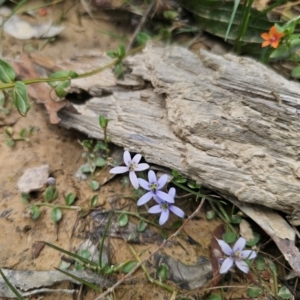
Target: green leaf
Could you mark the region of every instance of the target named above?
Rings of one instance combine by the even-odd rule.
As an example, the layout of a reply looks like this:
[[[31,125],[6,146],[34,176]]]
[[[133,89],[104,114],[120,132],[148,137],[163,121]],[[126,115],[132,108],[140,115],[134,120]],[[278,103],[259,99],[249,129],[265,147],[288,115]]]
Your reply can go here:
[[[122,269],[123,273],[127,274],[128,273],[137,265],[137,262],[135,261],[130,261],[124,265]]]
[[[99,182],[98,182],[95,180],[91,180],[90,182],[89,180],[89,184],[91,188],[95,191],[99,189],[100,185]]]
[[[119,58],[123,58],[126,54],[126,49],[124,45],[122,44],[120,44],[118,50],[118,56]]]
[[[255,264],[257,269],[260,271],[262,271],[266,269],[266,264],[264,256],[260,254],[258,254],[255,260]]]
[[[40,210],[38,206],[34,205],[31,205],[33,206],[29,206],[31,207],[29,208],[32,213],[31,219],[32,218],[34,220],[38,219],[38,218],[40,215]]]
[[[215,294],[212,294],[205,299],[207,300],[222,300],[222,299],[219,295]]]
[[[102,129],[106,128],[108,124],[109,120],[110,119],[105,118],[104,116],[100,115],[99,118],[99,124]]]
[[[262,292],[261,288],[260,288],[257,286],[253,285],[253,286],[248,287],[247,291],[247,295],[252,298],[257,298]]]
[[[70,72],[69,70],[68,76],[73,79],[76,78],[78,78],[79,74],[78,76],[78,73],[75,72],[71,70]]]
[[[91,140],[84,140],[83,139],[82,144],[85,148],[90,149],[92,147],[93,143],[93,141]]]
[[[62,212],[60,208],[56,207],[54,207],[51,212],[51,219],[55,222],[57,222],[61,220],[62,216]]]
[[[225,36],[225,41],[226,41],[230,31],[231,27],[237,11],[237,9],[239,5],[240,0],[234,0],[234,5],[232,11],[232,12],[228,25],[227,30]]]
[[[158,278],[160,282],[165,282],[168,276],[168,268],[166,264],[163,263],[159,266],[158,271]]]
[[[0,270],[0,274],[5,282],[9,288],[15,295],[18,298],[16,299],[22,300],[24,299],[20,293],[18,291],[10,282],[3,272],[1,268]]]
[[[93,151],[96,152],[100,150],[106,150],[106,146],[104,142],[100,141],[98,141],[95,146]]]
[[[25,204],[29,204],[30,200],[30,194],[22,192],[21,195],[22,202]]]
[[[71,265],[71,263],[64,260],[61,260],[59,264],[59,268],[60,270],[64,270],[68,269]]]
[[[101,157],[97,157],[96,160],[96,166],[98,167],[102,167],[106,165],[106,160]]]
[[[54,79],[60,79],[64,78],[69,77],[69,71],[65,70],[61,70],[56,72],[49,76],[51,77],[48,78]],[[60,81],[61,80],[49,82],[47,83],[52,87],[56,87],[57,85]]]
[[[173,179],[174,182],[179,183],[185,183],[187,181],[186,178],[179,176],[180,177],[175,177],[177,178]]]
[[[122,76],[123,72],[123,65],[121,61],[120,63],[116,64],[114,68],[114,73],[117,78],[120,78]]]
[[[161,234],[164,240],[168,239],[168,235],[166,231],[164,230],[162,230]]]
[[[292,297],[292,295],[288,288],[286,286],[282,286],[279,291],[278,294],[278,296],[284,299],[291,299]]]
[[[17,81],[15,84],[15,86],[12,91],[12,98],[13,102],[17,108],[19,113],[23,116],[27,116],[26,115],[30,107],[29,103],[28,102],[28,94],[26,86],[23,82]]]
[[[252,247],[254,246],[259,242],[260,238],[260,234],[259,234],[255,232],[253,232],[253,234],[254,238],[252,240],[248,240],[246,243],[246,245]]]
[[[207,220],[211,220],[214,219],[216,214],[214,210],[209,210],[211,211],[207,211],[206,216]]]
[[[15,141],[14,140],[10,138],[9,140],[8,138],[6,142],[7,146],[11,147],[15,146]]]
[[[164,11],[163,15],[166,19],[173,20],[177,17],[178,17],[178,13],[176,11],[170,10],[166,10],[168,11]]]
[[[72,205],[74,202],[76,197],[75,196],[73,193],[70,193],[66,196],[65,201],[67,205]]]
[[[278,48],[274,49],[270,55],[270,58],[273,59],[280,59],[288,57],[290,54],[290,50],[285,44],[281,44]]]
[[[183,221],[182,223],[182,220],[176,220],[176,221],[172,223],[171,228],[175,230],[179,229],[182,225]]]
[[[55,87],[55,91],[58,97],[60,98],[64,98],[68,93],[68,87],[71,85],[71,81],[70,80],[66,80],[66,81],[61,82],[56,85]]]
[[[230,223],[235,224],[240,224],[242,220],[242,218],[238,215],[232,215],[230,219]]]
[[[106,52],[107,56],[111,57],[112,58],[116,58],[117,56],[117,55],[116,51],[113,51],[111,50]]]
[[[150,38],[151,38],[147,33],[143,32],[139,32],[136,37],[136,41],[138,45],[145,45]]]
[[[199,189],[200,187],[200,185],[195,182],[188,182],[187,184],[189,188],[194,189]]]
[[[11,136],[13,135],[14,131],[12,127],[5,127],[5,131],[6,135]]]
[[[233,242],[236,241],[237,237],[236,233],[232,232],[226,232],[222,235],[222,239],[227,243],[228,243],[228,244]]]
[[[91,252],[87,249],[82,249],[78,251],[77,254],[78,255],[83,258],[85,259],[89,259],[90,255],[91,257]]]
[[[25,138],[27,134],[27,130],[28,129],[24,128],[19,132],[19,136],[22,138]]]
[[[88,164],[84,164],[86,165],[83,165],[80,169],[82,173],[91,173],[91,168]]]
[[[138,232],[142,232],[146,229],[147,225],[147,223],[145,221],[141,220],[140,220],[137,227]]]
[[[298,66],[294,68],[291,73],[292,77],[296,78],[300,78],[300,66]]]
[[[54,201],[57,197],[58,195],[58,191],[55,186],[48,186],[44,194],[44,198],[46,202],[50,202]]]
[[[1,59],[0,60],[0,80],[4,83],[9,83],[15,81],[15,79],[16,75],[14,70],[10,64],[9,64],[5,61]]]
[[[96,207],[98,203],[98,195],[95,195],[91,198],[90,203],[91,208],[92,207]]]
[[[125,213],[121,213],[118,218],[117,221],[117,223],[119,227],[123,227],[127,225],[129,220],[128,215]]]

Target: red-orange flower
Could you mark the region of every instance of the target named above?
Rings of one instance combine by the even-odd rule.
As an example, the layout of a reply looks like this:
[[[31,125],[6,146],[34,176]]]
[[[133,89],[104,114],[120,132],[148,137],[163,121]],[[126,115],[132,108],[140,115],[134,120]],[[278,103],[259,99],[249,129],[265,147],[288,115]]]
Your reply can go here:
[[[262,44],[262,47],[270,46],[274,48],[277,48],[279,44],[279,40],[284,36],[284,34],[280,32],[278,32],[275,26],[272,26],[270,29],[269,33],[265,33],[261,34],[261,38],[265,40]]]

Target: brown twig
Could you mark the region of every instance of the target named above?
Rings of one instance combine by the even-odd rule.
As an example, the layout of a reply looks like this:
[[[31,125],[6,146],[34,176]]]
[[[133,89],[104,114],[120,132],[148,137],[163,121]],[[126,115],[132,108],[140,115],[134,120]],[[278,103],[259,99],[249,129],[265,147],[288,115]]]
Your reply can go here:
[[[147,261],[160,250],[172,239],[177,236],[180,232],[195,215],[199,212],[205,201],[205,198],[202,198],[200,203],[196,210],[189,216],[178,230],[167,239],[151,254],[143,260],[138,263],[133,269],[120,280],[111,287],[105,292],[93,300],[98,300],[102,299],[112,292],[113,292],[115,288],[116,288],[132,275],[138,269]]]

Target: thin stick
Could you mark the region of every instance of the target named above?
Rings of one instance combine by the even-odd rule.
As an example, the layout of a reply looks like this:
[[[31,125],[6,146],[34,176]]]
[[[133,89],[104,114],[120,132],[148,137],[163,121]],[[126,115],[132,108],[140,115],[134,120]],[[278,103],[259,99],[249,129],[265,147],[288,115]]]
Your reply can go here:
[[[140,268],[142,264],[143,264],[147,261],[160,250],[172,239],[177,236],[180,232],[195,215],[199,212],[205,201],[205,198],[202,198],[200,203],[196,210],[192,213],[192,215],[188,217],[179,229],[167,239],[151,254],[143,260],[138,263],[133,269],[120,280],[106,291],[96,298],[93,300],[98,300],[102,299],[114,291],[115,287],[116,288],[132,275],[136,270]]]

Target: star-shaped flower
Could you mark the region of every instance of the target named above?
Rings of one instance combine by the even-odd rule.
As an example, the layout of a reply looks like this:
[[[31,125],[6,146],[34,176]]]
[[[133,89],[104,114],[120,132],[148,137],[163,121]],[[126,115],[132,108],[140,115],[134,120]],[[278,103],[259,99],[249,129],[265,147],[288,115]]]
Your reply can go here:
[[[149,165],[145,163],[139,163],[142,157],[140,154],[136,154],[132,160],[129,151],[125,151],[123,155],[123,159],[126,166],[120,166],[112,168],[110,171],[111,174],[119,174],[124,173],[129,171],[129,177],[132,184],[135,189],[138,189],[139,185],[138,179],[135,173],[136,172],[145,170],[149,168]]]
[[[150,170],[148,173],[148,183],[146,180],[139,178],[138,181],[140,186],[145,189],[149,191],[138,200],[137,205],[140,206],[146,203],[150,200],[151,200],[153,196],[157,196],[158,197],[164,201],[171,203],[174,203],[174,199],[166,193],[159,190],[163,188],[166,183],[168,178],[166,174],[162,175],[158,180],[155,175],[154,171]]]
[[[278,47],[280,39],[284,36],[284,34],[280,32],[278,32],[276,26],[272,26],[270,29],[269,33],[263,33],[261,34],[261,38],[265,40],[262,44],[262,47],[265,47],[270,45],[271,47],[276,48]]]
[[[232,267],[234,263],[242,272],[247,273],[249,272],[249,267],[247,263],[246,264],[245,259],[254,259],[257,255],[256,251],[250,250],[242,250],[244,249],[246,244],[246,240],[244,238],[240,237],[236,242],[232,248],[225,242],[222,240],[217,239],[217,241],[221,248],[224,253],[228,256],[223,262],[219,271],[221,275],[222,274],[225,273]]]
[[[155,195],[153,196],[154,200],[159,204],[152,207],[148,210],[149,213],[154,214],[161,213],[160,217],[159,222],[160,225],[164,225],[168,220],[170,212],[170,211],[177,215],[178,217],[183,218],[185,215],[184,211],[179,208],[171,203],[169,203],[160,199],[160,198]],[[168,193],[169,196],[173,199],[175,198],[176,190],[175,188],[171,188]]]

